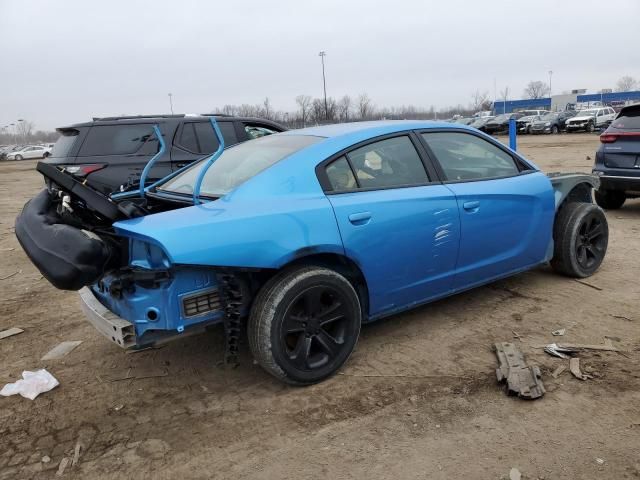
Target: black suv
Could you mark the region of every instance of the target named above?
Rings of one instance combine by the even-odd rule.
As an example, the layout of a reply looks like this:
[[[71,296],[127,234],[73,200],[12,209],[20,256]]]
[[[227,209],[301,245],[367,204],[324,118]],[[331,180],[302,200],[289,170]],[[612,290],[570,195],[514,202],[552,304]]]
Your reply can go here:
[[[159,143],[153,132],[154,124],[159,127],[166,145],[165,153],[156,161],[145,183],[149,184],[196,160],[214,152],[218,147],[218,141],[209,118],[214,116],[222,133],[226,147],[252,139],[286,130],[283,126],[269,120],[246,117],[235,117],[216,114],[181,115],[94,118],[92,122],[77,124],[56,129],[61,135],[45,162],[65,167],[66,171],[80,178],[86,178],[87,183],[95,189],[108,195],[115,191],[124,191],[138,186],[141,173],[145,165],[159,150]]]
[[[616,209],[621,207],[627,198],[640,198],[640,104],[623,107],[613,122],[600,136],[601,145],[597,152],[593,173],[599,176],[601,182],[599,190],[595,192],[595,199],[598,205],[606,209]]]

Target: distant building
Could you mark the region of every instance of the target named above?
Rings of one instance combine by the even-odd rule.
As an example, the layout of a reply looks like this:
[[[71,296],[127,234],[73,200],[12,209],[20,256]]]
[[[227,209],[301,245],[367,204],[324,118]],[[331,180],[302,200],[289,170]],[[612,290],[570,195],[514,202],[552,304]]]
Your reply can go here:
[[[594,105],[610,105],[618,106],[628,102],[640,102],[640,91],[620,92],[608,92],[604,91],[600,93],[589,94],[577,92],[584,92],[584,90],[574,90],[575,93],[568,94],[554,95],[546,98],[499,101],[494,102],[494,111],[496,114],[509,113],[523,110],[542,109],[554,111],[560,111],[572,108],[579,104]]]

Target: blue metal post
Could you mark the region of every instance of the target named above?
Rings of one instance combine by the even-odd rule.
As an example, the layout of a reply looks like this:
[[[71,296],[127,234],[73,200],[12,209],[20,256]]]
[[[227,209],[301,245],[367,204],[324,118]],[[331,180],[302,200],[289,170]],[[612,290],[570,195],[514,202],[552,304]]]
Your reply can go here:
[[[512,117],[509,121],[509,145],[512,150],[516,151],[517,149],[517,143],[516,136],[517,132],[516,119]]]
[[[159,141],[160,149],[145,166],[143,170],[140,178],[139,193],[140,197],[144,198],[145,194],[145,182],[148,175],[155,161],[163,155],[166,149],[165,143],[158,125],[154,125],[153,128],[154,133],[158,140]]]
[[[204,162],[194,185],[193,192],[193,200],[195,206],[201,203],[199,199],[200,189],[205,175],[208,169],[218,158],[222,153],[224,149],[224,140],[218,125],[213,115],[210,119],[219,143],[218,149],[211,155],[211,157]]]

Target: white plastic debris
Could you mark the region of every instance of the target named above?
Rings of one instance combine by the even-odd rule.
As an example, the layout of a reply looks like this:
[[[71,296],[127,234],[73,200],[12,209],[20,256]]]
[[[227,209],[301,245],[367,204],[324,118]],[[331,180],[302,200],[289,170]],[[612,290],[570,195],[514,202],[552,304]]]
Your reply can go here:
[[[34,372],[30,371],[23,371],[22,375],[23,379],[19,380],[14,383],[10,383],[4,386],[0,391],[0,395],[5,396],[9,396],[19,394],[25,398],[33,400],[40,394],[51,390],[59,385],[59,381],[45,369],[41,369]]]

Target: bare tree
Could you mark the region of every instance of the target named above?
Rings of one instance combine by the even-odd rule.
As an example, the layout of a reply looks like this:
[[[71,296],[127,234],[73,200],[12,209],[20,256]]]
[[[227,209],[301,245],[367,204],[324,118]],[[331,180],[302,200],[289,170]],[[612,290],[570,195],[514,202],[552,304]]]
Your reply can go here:
[[[357,109],[360,120],[365,120],[369,118],[373,112],[373,108],[372,101],[366,93],[362,93],[364,94],[360,94],[357,100]]]
[[[621,92],[632,91],[638,88],[638,81],[634,78],[630,76],[622,76],[618,81],[616,85],[616,91]]]
[[[34,123],[27,120],[23,120],[16,123],[16,129],[17,135],[21,138],[23,142],[27,142],[31,136],[34,128]]]
[[[263,114],[264,118],[268,119],[272,119],[273,111],[268,97],[265,97],[265,99],[263,103]]]
[[[311,117],[314,122],[319,123],[325,121],[325,115],[324,100],[317,98],[313,100],[311,107]]]
[[[476,90],[472,95],[472,100],[471,105],[473,112],[477,111],[486,110],[487,103],[490,103],[489,97],[489,93],[487,91],[481,92],[480,90]]]
[[[547,97],[549,94],[549,85],[542,81],[530,81],[526,87],[523,94],[526,98],[533,99],[538,99]]]
[[[351,108],[352,101],[350,95],[344,95],[338,103],[338,114],[340,121],[345,122],[349,122],[349,115]]]
[[[312,101],[311,96],[307,95],[298,95],[295,99],[297,105],[298,105],[300,113],[300,118],[304,127],[306,123],[309,118]]]

